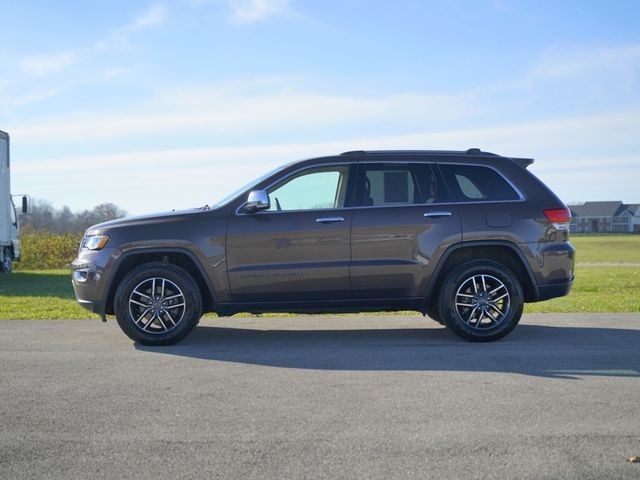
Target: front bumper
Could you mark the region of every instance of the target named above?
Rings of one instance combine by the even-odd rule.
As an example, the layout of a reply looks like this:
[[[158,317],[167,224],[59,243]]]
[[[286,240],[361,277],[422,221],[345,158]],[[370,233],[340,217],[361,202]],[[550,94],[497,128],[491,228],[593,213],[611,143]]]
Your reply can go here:
[[[104,249],[100,251],[81,251],[78,257],[71,263],[72,277],[72,284],[76,298],[79,304],[90,311],[99,315],[104,321],[106,312],[106,299],[107,295],[106,286],[106,278],[112,258],[113,249]]]
[[[103,320],[105,316],[105,302],[101,301],[84,300],[78,299],[78,303],[83,307],[93,313],[100,315]]]

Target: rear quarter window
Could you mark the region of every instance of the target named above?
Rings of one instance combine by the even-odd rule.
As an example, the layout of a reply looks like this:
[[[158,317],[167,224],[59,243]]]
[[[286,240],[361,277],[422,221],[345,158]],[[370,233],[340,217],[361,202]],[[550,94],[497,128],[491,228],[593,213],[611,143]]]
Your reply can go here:
[[[520,196],[502,176],[494,170],[488,167],[471,165],[454,165],[440,164],[439,167],[449,188],[454,201],[459,202],[500,201],[506,201],[519,200]]]

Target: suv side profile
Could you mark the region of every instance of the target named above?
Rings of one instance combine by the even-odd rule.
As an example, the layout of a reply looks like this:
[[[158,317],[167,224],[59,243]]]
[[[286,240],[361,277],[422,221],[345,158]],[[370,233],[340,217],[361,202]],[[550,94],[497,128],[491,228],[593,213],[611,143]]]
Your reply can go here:
[[[570,212],[558,197],[526,169],[534,160],[505,157],[472,149],[465,151],[355,151],[288,164],[260,178],[212,207],[115,220],[88,228],[72,266],[72,280],[78,303],[103,317],[114,314],[122,330],[133,340],[146,345],[167,345],[180,341],[196,326],[205,311],[229,316],[239,312],[288,312],[311,313],[416,310],[449,327],[457,335],[470,341],[492,341],[506,336],[519,322],[525,302],[535,302],[569,294],[574,278],[574,249],[568,239]]]

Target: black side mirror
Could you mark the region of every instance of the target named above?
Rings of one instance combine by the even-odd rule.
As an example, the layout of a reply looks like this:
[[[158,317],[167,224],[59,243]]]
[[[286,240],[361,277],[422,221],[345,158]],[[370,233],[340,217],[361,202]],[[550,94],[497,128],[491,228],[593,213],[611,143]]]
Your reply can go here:
[[[29,209],[28,208],[28,198],[27,196],[23,196],[22,199],[22,212],[23,214],[27,214]]]

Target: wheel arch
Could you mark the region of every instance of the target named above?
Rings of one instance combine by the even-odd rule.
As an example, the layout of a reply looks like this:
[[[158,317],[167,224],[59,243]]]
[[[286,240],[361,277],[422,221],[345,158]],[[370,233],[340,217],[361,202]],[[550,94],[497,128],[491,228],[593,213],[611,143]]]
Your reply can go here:
[[[506,266],[520,279],[526,302],[533,301],[538,298],[539,294],[533,271],[523,254],[514,243],[506,241],[480,241],[457,244],[449,247],[442,256],[433,274],[425,296],[425,309],[428,309],[431,304],[437,300],[443,281],[454,268],[462,263],[473,260],[493,260]]]
[[[114,267],[108,282],[105,299],[105,314],[113,314],[115,293],[120,282],[129,271],[145,263],[158,262],[168,263],[179,267],[186,271],[192,277],[199,289],[203,300],[203,312],[213,311],[216,303],[214,291],[210,281],[198,259],[188,250],[180,249],[142,249],[128,252],[122,255]]]

